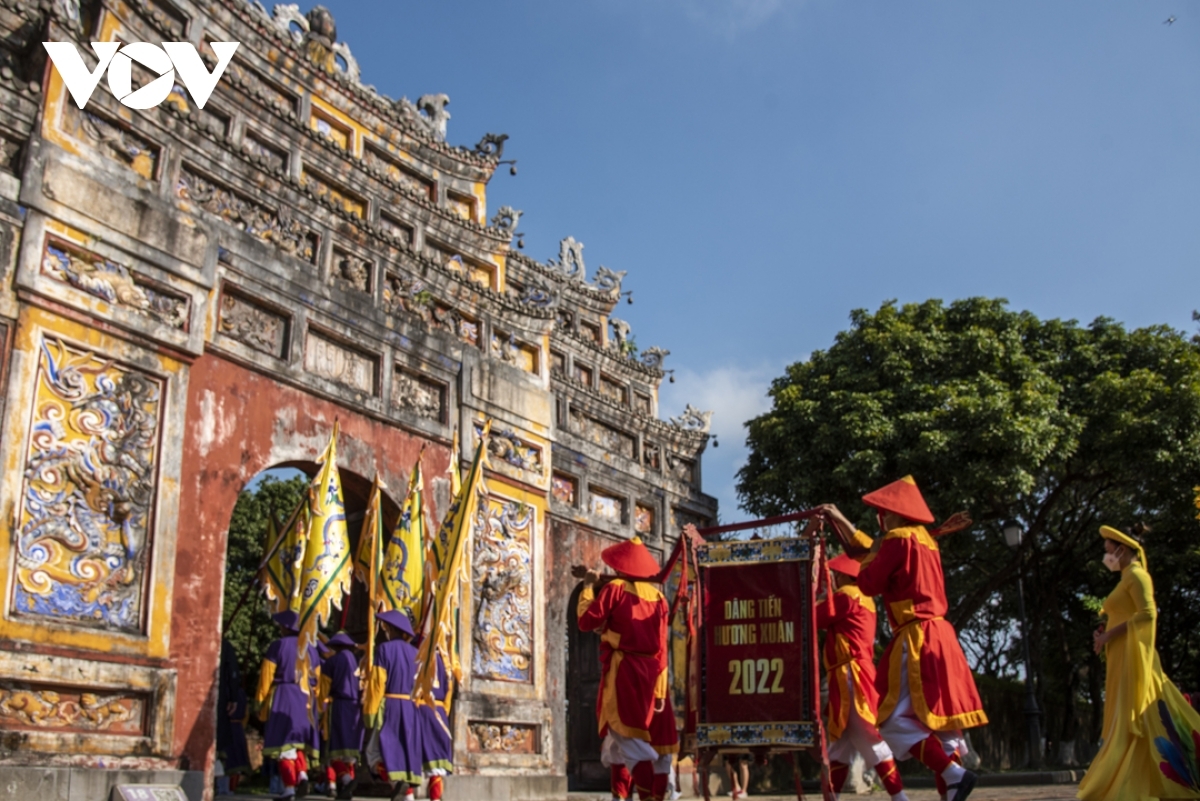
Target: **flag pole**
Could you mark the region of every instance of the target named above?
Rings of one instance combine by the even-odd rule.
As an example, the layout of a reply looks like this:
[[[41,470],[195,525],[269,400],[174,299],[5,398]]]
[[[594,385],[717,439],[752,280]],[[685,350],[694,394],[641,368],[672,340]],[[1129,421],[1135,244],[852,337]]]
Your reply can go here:
[[[224,625],[227,630],[239,614],[254,587],[259,583],[259,578],[266,567],[281,545],[287,533],[291,528],[308,498],[302,498],[300,502],[289,518],[286,525],[278,531],[276,539],[262,560],[252,579],[248,584],[229,619]]]

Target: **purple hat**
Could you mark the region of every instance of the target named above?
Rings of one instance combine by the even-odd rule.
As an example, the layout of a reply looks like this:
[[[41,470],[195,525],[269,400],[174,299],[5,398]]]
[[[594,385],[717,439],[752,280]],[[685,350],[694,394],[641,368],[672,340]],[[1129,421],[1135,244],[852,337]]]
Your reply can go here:
[[[398,610],[388,610],[377,614],[377,619],[393,626],[402,632],[413,638],[414,634],[410,621],[407,614]]]
[[[272,615],[272,620],[281,627],[294,634],[299,632],[299,615],[295,612],[290,610],[286,610]]]
[[[357,644],[346,632],[340,631],[328,640],[326,644],[331,648],[356,648]]]

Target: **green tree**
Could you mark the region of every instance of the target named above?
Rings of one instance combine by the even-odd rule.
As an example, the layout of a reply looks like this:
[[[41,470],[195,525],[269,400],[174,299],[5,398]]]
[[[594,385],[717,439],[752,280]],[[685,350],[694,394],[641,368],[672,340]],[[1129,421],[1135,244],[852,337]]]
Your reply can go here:
[[[1090,731],[1078,732],[1082,700],[1099,710],[1104,666],[1091,651],[1090,633],[1096,624],[1095,599],[1108,595],[1116,581],[1101,565],[1100,523],[1128,530],[1136,520],[1152,525],[1146,548],[1159,604],[1158,644],[1167,673],[1184,688],[1200,690],[1200,528],[1193,516],[1192,487],[1200,482],[1200,345],[1165,325],[1131,330],[1103,317],[1086,326],[1009,310],[1004,300],[974,298],[947,304],[937,300],[852,312],[850,328],[838,334],[833,346],[791,366],[771,385],[772,410],[748,422],[750,456],[738,476],[739,497],[750,512],[767,516],[835,501],[868,532],[876,531],[873,513],[856,500],[864,493],[906,474],[914,474],[932,509],[943,518],[959,508],[971,511],[975,527],[941,540],[951,616],[978,671],[1013,677],[1017,642],[1011,635],[1018,573],[1025,574],[1031,649],[1053,757],[1078,738],[1097,741],[1100,720],[1092,714]],[[1027,535],[1016,553],[1004,546],[999,523],[1010,517],[1021,522]]]
[[[224,593],[225,635],[236,649],[249,694],[256,688],[261,659],[269,643],[279,634],[273,623],[261,588],[252,590],[244,608],[231,624],[229,619],[248,585],[254,581],[266,547],[268,521],[273,514],[278,526],[283,524],[306,493],[309,481],[303,475],[284,480],[268,475],[252,490],[242,490],[234,507],[229,526]]]

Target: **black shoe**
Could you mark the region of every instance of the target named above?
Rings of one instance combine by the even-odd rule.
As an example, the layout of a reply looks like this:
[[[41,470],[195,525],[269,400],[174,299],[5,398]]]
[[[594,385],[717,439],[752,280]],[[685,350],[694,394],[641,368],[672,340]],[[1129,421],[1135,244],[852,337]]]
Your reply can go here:
[[[338,789],[336,798],[345,801],[352,799],[358,783],[357,776]]]
[[[967,769],[958,783],[947,785],[947,795],[948,801],[965,801],[971,793],[975,787],[978,779],[978,775]]]
[[[298,799],[303,799],[308,795],[311,789],[311,785],[309,780],[306,779],[299,782],[296,787],[295,798]]]

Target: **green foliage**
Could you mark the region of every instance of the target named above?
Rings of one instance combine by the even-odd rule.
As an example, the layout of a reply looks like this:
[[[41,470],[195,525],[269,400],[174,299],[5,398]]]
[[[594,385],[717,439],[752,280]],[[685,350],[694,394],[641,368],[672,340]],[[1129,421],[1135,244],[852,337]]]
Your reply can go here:
[[[1159,646],[1167,672],[1184,688],[1200,689],[1200,527],[1193,518],[1191,487],[1200,483],[1200,345],[1164,325],[1131,331],[1103,317],[1087,326],[1011,311],[1003,300],[974,298],[950,303],[884,304],[876,313],[857,309],[833,346],[791,366],[771,387],[773,409],[748,423],[750,456],[739,474],[738,495],[751,513],[773,515],[835,501],[868,532],[875,531],[874,515],[856,500],[863,494],[903,475],[913,473],[934,512],[942,518],[961,508],[977,520],[973,529],[941,540],[952,618],[976,664],[989,661],[992,674],[1014,675],[1015,578],[1025,575],[1034,659],[1043,698],[1073,700],[1086,683],[1100,689],[1087,672],[1103,670],[1089,648],[1095,613],[1090,598],[1107,596],[1116,579],[1100,566],[1100,523],[1128,530],[1136,520],[1153,525],[1146,546],[1159,604]],[[998,524],[1008,517],[1020,521],[1027,532],[1023,546],[1015,553],[1004,545]],[[1049,736],[1074,737],[1068,724]]]
[[[229,527],[224,594],[225,634],[237,651],[240,665],[247,681],[246,688],[252,694],[256,685],[261,659],[268,645],[279,633],[272,621],[261,588],[253,589],[243,609],[230,626],[228,620],[247,586],[254,580],[265,551],[269,515],[274,514],[277,525],[282,525],[306,493],[308,480],[304,475],[281,481],[269,475],[253,491],[244,489],[235,505]]]

